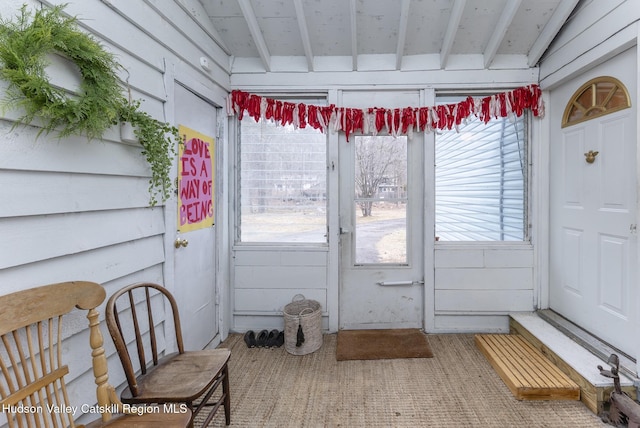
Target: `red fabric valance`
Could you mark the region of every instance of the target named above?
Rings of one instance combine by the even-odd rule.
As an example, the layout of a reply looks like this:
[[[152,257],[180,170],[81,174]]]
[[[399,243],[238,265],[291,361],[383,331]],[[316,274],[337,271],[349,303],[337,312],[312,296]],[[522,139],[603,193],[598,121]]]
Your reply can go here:
[[[521,116],[526,109],[530,109],[534,116],[544,116],[544,107],[539,86],[535,84],[481,98],[467,97],[458,103],[424,107],[384,108],[376,107],[362,108],[337,107],[333,104],[324,106],[310,105],[277,100],[237,90],[233,90],[228,99],[228,114],[237,116],[241,121],[245,113],[257,120],[270,120],[281,125],[290,124],[301,129],[309,126],[324,132],[328,130],[345,132],[348,142],[350,133],[357,132],[376,135],[384,129],[391,135],[408,135],[410,138],[413,132],[428,132],[456,128],[469,116],[474,115],[486,123],[493,118],[506,117],[510,115]]]

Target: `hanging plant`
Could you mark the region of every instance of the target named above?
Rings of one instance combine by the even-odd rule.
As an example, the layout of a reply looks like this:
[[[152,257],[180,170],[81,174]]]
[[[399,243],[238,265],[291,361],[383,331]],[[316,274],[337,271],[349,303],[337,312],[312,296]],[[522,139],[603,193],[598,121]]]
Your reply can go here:
[[[143,148],[143,153],[151,168],[150,190],[152,207],[158,202],[158,197],[164,202],[171,194],[173,184],[169,176],[175,151],[171,136],[178,138],[177,128],[156,120],[146,113],[139,110],[140,102],[131,102],[124,98],[116,70],[122,68],[113,55],[89,35],[79,30],[76,17],[67,17],[62,14],[65,4],[48,9],[41,9],[32,14],[23,6],[15,21],[7,20],[0,21],[0,77],[9,82],[5,100],[5,106],[17,108],[24,112],[13,126],[31,124],[36,118],[41,121],[39,133],[56,131],[59,137],[65,137],[73,134],[86,135],[89,139],[100,138],[108,128],[123,121],[128,121],[137,128],[136,134]],[[78,92],[71,96],[63,89],[52,85],[46,73],[48,54],[58,54],[71,61],[78,67],[82,79]]]
[[[158,121],[140,109],[140,101],[134,100],[122,106],[118,122],[125,122],[131,124],[135,135],[143,148],[142,152],[150,166],[152,175],[150,181],[151,205],[154,206],[158,201],[158,197],[164,202],[170,197],[173,190],[173,183],[170,176],[171,169],[176,151],[173,141],[181,142],[178,128],[169,124]]]

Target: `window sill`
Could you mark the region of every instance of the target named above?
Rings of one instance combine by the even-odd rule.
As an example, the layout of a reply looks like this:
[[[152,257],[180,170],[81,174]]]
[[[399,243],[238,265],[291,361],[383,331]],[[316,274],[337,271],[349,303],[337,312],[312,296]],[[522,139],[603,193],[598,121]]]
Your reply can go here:
[[[235,251],[288,251],[329,252],[329,246],[325,243],[252,243],[238,243],[233,245],[232,250]]]
[[[496,242],[486,241],[472,242],[454,241],[450,242],[436,241],[434,245],[435,250],[449,250],[458,249],[462,250],[473,249],[488,249],[511,250],[533,250],[533,244],[527,241],[517,242],[510,242],[504,241]]]

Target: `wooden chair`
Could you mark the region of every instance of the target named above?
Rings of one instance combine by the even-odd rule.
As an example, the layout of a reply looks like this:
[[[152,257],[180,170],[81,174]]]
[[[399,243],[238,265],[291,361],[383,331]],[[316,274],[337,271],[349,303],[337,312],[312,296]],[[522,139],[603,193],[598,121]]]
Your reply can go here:
[[[128,386],[120,396],[122,402],[132,404],[159,403],[184,403],[193,411],[192,421],[199,413],[209,406],[208,414],[202,423],[203,428],[208,426],[220,406],[224,407],[226,425],[230,425],[230,403],[228,369],[230,354],[229,349],[218,349],[191,351],[184,350],[179,314],[175,299],[164,287],[151,283],[136,283],[123,288],[109,298],[105,310],[106,322],[121,361],[127,380]],[[167,321],[173,321],[177,352],[162,356],[157,333],[156,328],[171,329]]]
[[[66,332],[63,326],[63,316],[76,308],[88,311],[92,363],[97,389],[97,404],[90,413],[101,413],[101,419],[88,424],[86,428],[105,427],[186,427],[190,423],[191,412],[165,412],[163,408],[156,407],[141,415],[135,414],[112,415],[113,410],[122,410],[122,404],[118,399],[114,389],[108,382],[108,369],[96,307],[105,300],[105,291],[100,285],[90,282],[64,282],[30,289],[0,296],[0,412],[6,416],[8,427],[76,427],[74,420],[83,412],[70,404],[64,377],[69,371],[68,366],[62,363],[63,352],[70,352],[61,341]]]

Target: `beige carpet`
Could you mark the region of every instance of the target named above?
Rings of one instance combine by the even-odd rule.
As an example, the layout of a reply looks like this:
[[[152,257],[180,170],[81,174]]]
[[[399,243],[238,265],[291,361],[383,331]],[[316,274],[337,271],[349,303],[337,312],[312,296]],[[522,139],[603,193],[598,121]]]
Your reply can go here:
[[[411,358],[429,358],[433,357],[426,334],[418,329],[387,329],[385,330],[342,330],[337,333],[337,344],[336,357],[337,361],[354,360],[365,360]]]
[[[479,427],[530,428],[607,427],[579,401],[517,401],[476,346],[472,335],[428,335],[434,358],[357,361],[336,361],[336,334],[325,335],[323,347],[311,354],[300,356],[289,355],[284,349],[247,348],[241,335],[233,334],[221,345],[231,349],[230,374],[231,396],[231,426],[248,428],[259,427],[297,428],[302,427],[388,428],[419,427]],[[224,414],[219,411],[210,427],[224,427]]]

